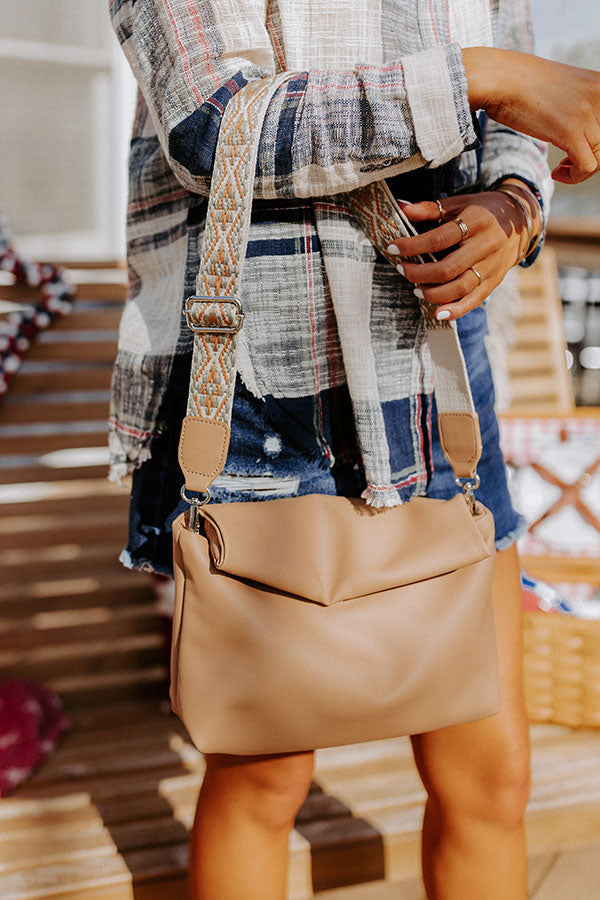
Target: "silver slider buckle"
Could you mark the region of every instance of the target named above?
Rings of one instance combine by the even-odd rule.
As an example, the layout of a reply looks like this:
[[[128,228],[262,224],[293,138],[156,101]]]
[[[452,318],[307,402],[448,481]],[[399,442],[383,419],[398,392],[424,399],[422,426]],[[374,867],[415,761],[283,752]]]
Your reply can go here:
[[[235,334],[239,332],[243,325],[244,315],[241,304],[237,298],[228,296],[214,296],[194,295],[187,298],[184,309],[185,314],[188,326],[192,332],[206,334]],[[193,305],[198,302],[220,304],[229,304],[233,306],[236,314],[236,320],[230,325],[200,325],[193,313]]]

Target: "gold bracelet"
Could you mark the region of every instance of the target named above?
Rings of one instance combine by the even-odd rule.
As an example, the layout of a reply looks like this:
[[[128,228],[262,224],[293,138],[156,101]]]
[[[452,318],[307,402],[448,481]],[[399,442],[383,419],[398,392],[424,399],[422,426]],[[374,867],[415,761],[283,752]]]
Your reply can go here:
[[[533,221],[531,216],[531,212],[523,198],[511,189],[512,184],[501,184],[497,189],[511,197],[518,205],[524,214],[527,226],[528,234],[528,243],[524,252],[517,261],[517,265],[532,254],[538,246],[543,233],[543,219],[541,205],[538,199],[531,189],[526,184],[518,187],[527,193],[535,203],[540,223],[540,227],[533,242]]]
[[[544,222],[541,204],[538,198],[528,185],[522,183],[521,189],[526,191],[529,196],[531,197],[535,204],[537,211],[537,218],[539,218],[540,224],[535,240],[532,246],[529,248],[525,258],[527,258],[532,255],[537,248],[544,232]]]
[[[501,185],[496,189],[500,192],[504,193],[511,198],[516,206],[523,214],[527,230],[528,236],[524,252],[517,260],[516,265],[520,264],[527,256],[533,240],[533,224],[530,210],[527,204],[523,198],[506,186]]]

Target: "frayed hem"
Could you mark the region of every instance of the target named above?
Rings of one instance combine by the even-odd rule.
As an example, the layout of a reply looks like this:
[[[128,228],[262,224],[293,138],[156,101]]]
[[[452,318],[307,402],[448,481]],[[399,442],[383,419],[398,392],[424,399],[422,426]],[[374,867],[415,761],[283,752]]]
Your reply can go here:
[[[150,442],[151,436],[140,443],[133,443],[128,441],[115,431],[111,431],[109,435],[108,445],[109,443],[110,463],[108,477],[109,481],[123,486],[123,480],[151,458]]]
[[[126,568],[130,570],[143,572],[149,574],[153,574],[173,578],[173,571],[171,567],[157,565],[152,561],[148,559],[143,559],[137,560],[133,558],[129,550],[125,547],[119,557],[119,562]]]
[[[497,538],[495,542],[495,547],[496,551],[499,551],[507,549],[517,542],[528,530],[528,522],[521,516],[519,516],[517,526],[513,529],[505,536],[501,538]]]
[[[397,490],[383,490],[371,487],[367,487],[361,494],[361,498],[365,500],[366,505],[375,508],[391,508],[404,504]]]

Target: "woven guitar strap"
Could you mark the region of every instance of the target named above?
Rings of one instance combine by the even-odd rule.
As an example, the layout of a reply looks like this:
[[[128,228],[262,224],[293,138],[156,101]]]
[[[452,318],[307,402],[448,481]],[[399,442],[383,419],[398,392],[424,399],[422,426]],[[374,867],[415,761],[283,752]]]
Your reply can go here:
[[[187,324],[195,333],[187,413],[183,422],[179,447],[179,461],[185,476],[185,487],[181,494],[192,504],[192,512],[209,499],[209,486],[222,470],[227,456],[235,381],[238,335],[244,321],[239,295],[249,229],[254,177],[262,122],[269,100],[280,85],[294,76],[287,72],[271,78],[252,82],[235,94],[227,104],[220,129],[207,213],[201,263],[196,282],[196,294],[186,301]],[[428,333],[442,447],[459,483],[466,479],[465,489],[470,499],[481,451],[480,432],[455,322],[437,322],[430,306],[424,302],[421,306]],[[397,205],[385,182],[381,180],[342,196],[373,244],[393,265],[396,261],[386,249],[393,240],[408,234]],[[203,494],[201,499],[187,497],[185,490]]]

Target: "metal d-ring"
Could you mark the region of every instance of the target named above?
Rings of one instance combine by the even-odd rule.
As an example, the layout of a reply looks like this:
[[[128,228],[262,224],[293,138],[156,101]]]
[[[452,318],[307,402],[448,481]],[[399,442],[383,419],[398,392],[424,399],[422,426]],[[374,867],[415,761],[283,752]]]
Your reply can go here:
[[[475,516],[477,511],[475,502],[474,491],[477,490],[481,483],[479,475],[476,473],[470,478],[464,479],[460,477],[455,477],[455,483],[463,492],[467,503],[472,514]]]
[[[180,495],[183,500],[190,505],[189,520],[189,529],[195,533],[200,533],[200,518],[198,514],[199,509],[205,506],[211,499],[210,491],[200,492],[201,496],[197,497],[188,497],[185,491],[185,483],[181,488]]]

